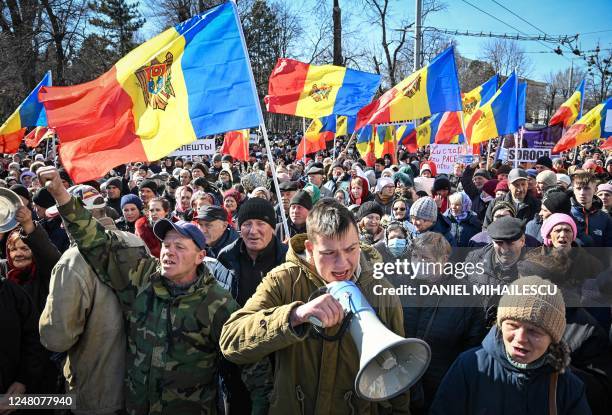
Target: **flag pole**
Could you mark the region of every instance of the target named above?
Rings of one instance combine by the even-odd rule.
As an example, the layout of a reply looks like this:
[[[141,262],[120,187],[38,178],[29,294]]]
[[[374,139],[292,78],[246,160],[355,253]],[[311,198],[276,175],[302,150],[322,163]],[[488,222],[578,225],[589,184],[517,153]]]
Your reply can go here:
[[[280,206],[280,211],[285,235],[290,236],[287,220],[284,209],[282,206],[282,196],[280,191],[279,184],[276,171],[276,168],[272,154],[267,132],[266,128],[264,123],[262,122],[260,126],[264,140],[265,145],[269,163],[272,174],[275,191],[278,202]]]
[[[232,0],[231,3],[233,7],[235,20],[241,36],[241,43],[247,57],[246,61],[249,71],[249,75],[251,79],[251,86],[258,112],[260,123],[260,128],[263,136],[271,172],[278,202],[281,206],[280,211],[284,230],[286,235],[290,234],[284,209],[282,206],[282,196],[280,191],[276,168],[272,154],[264,119],[260,104],[259,97],[256,89],[256,85],[248,52],[241,22],[238,17],[237,7],[235,0]]]
[[[302,117],[303,136],[302,138],[304,150],[303,153],[302,161],[305,165],[306,153],[306,124],[305,119],[306,118]]]

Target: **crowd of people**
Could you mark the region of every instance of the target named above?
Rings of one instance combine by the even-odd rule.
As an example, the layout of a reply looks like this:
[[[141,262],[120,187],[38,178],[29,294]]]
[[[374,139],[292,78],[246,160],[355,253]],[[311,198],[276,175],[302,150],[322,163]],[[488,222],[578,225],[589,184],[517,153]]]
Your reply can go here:
[[[0,344],[0,395],[69,393],[77,396],[75,414],[268,414],[510,414],[605,414],[612,402],[612,157],[589,145],[554,159],[545,156],[516,166],[485,154],[470,164],[456,163],[451,174],[440,173],[427,153],[388,155],[368,167],[345,139],[337,140],[337,147],[295,160],[295,135],[278,135],[272,142],[273,165],[261,144],[251,145],[250,161],[236,161],[229,155],[169,157],[156,162],[121,165],[99,180],[75,185],[52,152],[41,146],[0,159],[0,186],[17,194],[23,205],[16,207],[16,228],[1,234],[0,320],[6,336]],[[383,324],[399,336],[423,339],[431,348],[431,360],[425,373],[412,388],[386,401],[370,402],[355,392],[360,355],[349,333],[332,340],[311,329],[316,320],[333,339],[346,314],[333,295],[311,295],[332,281],[352,281],[359,287]],[[431,299],[374,294],[374,286],[401,287],[408,280],[392,273],[376,278],[374,266],[399,260],[411,263],[481,263],[460,284],[518,286],[536,284],[560,288],[554,294],[484,295],[476,306],[458,306],[443,296]],[[458,277],[435,271],[419,271],[409,281],[425,284],[456,284]],[[11,411],[1,401],[0,411]]]

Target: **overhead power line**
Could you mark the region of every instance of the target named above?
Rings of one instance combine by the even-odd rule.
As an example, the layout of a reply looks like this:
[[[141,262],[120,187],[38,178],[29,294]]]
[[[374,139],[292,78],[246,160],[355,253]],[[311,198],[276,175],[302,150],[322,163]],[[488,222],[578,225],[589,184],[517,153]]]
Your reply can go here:
[[[556,44],[564,42],[569,42],[577,40],[578,35],[561,35],[557,36],[539,35],[517,34],[497,33],[482,31],[479,32],[475,31],[446,29],[428,26],[423,29],[450,35],[459,36],[484,37],[490,37],[514,40],[542,41]]]

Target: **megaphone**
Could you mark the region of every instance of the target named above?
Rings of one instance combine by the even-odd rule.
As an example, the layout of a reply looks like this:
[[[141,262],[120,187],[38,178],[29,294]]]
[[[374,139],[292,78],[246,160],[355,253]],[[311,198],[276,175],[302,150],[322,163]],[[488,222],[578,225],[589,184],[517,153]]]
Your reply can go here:
[[[23,205],[21,198],[14,192],[9,189],[4,188],[0,188],[0,233],[5,233],[10,231],[16,227],[18,223],[16,219],[16,212],[19,207]]]
[[[359,397],[371,401],[381,401],[390,399],[400,394],[412,386],[422,377],[429,365],[431,357],[431,352],[427,343],[419,339],[400,337],[385,327],[378,318],[375,312],[357,286],[352,281],[338,281],[327,284],[326,291],[339,301],[346,312],[350,315],[349,330],[359,352],[360,358],[360,368],[355,381],[355,390]]]

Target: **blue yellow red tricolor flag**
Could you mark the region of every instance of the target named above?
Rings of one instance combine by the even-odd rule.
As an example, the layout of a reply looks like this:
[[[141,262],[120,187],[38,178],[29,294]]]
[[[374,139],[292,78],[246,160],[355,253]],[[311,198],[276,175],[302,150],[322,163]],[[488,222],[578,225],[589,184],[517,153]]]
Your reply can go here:
[[[268,112],[287,114],[311,118],[327,116],[332,114],[341,115],[356,115],[360,108],[369,103],[374,95],[380,83],[380,75],[369,73],[332,65],[317,66],[286,58],[280,58],[277,63],[269,78],[268,95],[264,98]]]
[[[351,135],[355,130],[356,116],[338,116],[336,119],[336,137],[345,136]]]
[[[518,99],[518,79],[514,71],[512,74],[490,100],[477,109],[470,118],[466,126],[466,131],[470,144],[478,144],[499,136],[516,132],[518,128],[517,103]]]
[[[607,138],[612,136],[612,129],[610,126],[610,122],[607,118],[608,115],[612,116],[612,101],[611,97],[603,103],[596,106],[569,128],[557,143],[553,149],[553,153],[559,153],[570,149],[595,139],[602,138]]]
[[[398,148],[404,146],[408,152],[413,153],[417,153],[418,147],[416,141],[416,134],[414,122],[405,124],[399,125],[396,129],[395,133],[397,145]]]
[[[462,107],[461,96],[454,57],[454,48],[450,47],[432,60],[430,64],[412,74],[395,86],[384,93],[381,97],[359,111],[356,128],[359,129],[367,124],[382,124],[416,119],[425,117],[435,113],[449,111],[460,111]]]
[[[497,73],[483,84],[465,93],[462,93],[462,104],[464,116],[464,122],[466,123],[476,110],[483,104],[490,100],[496,92],[499,78]]]
[[[318,152],[326,149],[326,142],[334,139],[336,130],[336,119],[335,114],[327,117],[319,118],[313,120],[306,131],[306,133],[298,145],[296,155],[296,159],[302,159],[305,155]]]
[[[455,111],[434,114],[426,121],[417,127],[416,130],[417,144],[419,148],[430,144],[448,144],[459,141],[459,137],[462,133],[462,129],[460,117],[460,113]]]
[[[571,96],[565,101],[555,113],[549,122],[549,125],[554,125],[562,123],[564,128],[569,128],[574,122],[574,121],[582,116],[582,111],[584,94],[585,80],[582,81]]]
[[[395,135],[395,126],[378,126],[375,130],[374,149],[374,153],[376,158],[381,158],[388,154],[392,156],[395,160],[397,150],[396,143],[397,143]]]
[[[42,88],[39,97],[45,105],[49,126],[54,128],[60,140],[60,156],[67,171],[76,183],[101,177],[114,166],[128,162],[157,160],[181,146],[204,136],[257,126],[264,123],[244,39],[235,4],[226,2],[167,30],[136,48],[116,63],[107,73],[88,83],[68,87]]]
[[[249,147],[250,129],[242,129],[225,133],[223,143],[220,149],[221,154],[230,154],[234,159],[242,161],[249,161]]]
[[[49,70],[40,82],[30,93],[9,118],[4,123],[0,128],[0,153],[14,153],[18,151],[20,143],[23,139],[27,127],[47,126],[47,115],[42,103],[38,99],[39,90],[44,86],[50,86],[52,82],[51,72]]]
[[[375,163],[376,156],[375,155],[375,140],[376,136],[375,129],[372,125],[367,125],[358,131],[357,137],[356,144],[357,149],[361,157],[366,163],[369,167],[373,167]]]

